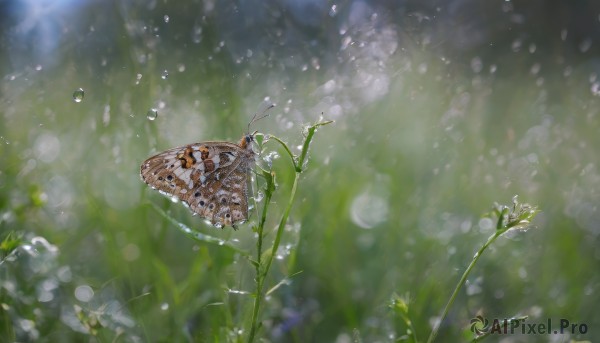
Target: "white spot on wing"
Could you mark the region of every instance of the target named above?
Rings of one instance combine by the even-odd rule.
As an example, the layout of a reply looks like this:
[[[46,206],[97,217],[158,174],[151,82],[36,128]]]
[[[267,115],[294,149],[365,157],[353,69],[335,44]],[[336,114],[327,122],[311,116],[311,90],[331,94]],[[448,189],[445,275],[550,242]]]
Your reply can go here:
[[[181,179],[181,175],[183,175],[185,171],[184,170],[183,168],[176,168],[174,171],[175,176]]]

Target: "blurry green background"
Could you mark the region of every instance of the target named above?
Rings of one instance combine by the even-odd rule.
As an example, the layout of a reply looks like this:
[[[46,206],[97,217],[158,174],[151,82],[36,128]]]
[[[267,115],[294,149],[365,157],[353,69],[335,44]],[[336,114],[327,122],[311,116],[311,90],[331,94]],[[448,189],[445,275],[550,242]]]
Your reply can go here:
[[[177,221],[253,253],[256,237],[247,223],[237,231],[215,229],[146,186],[138,177],[140,163],[152,154],[178,145],[207,140],[237,141],[266,96],[278,106],[251,128],[280,137],[294,147],[302,143],[302,127],[322,116],[336,122],[317,131],[280,250],[266,288],[299,271],[270,295],[262,310],[260,337],[266,342],[403,342],[407,326],[388,306],[394,293],[409,299],[409,311],[420,340],[424,342],[463,270],[493,230],[493,222],[482,217],[495,202],[510,204],[514,194],[543,210],[529,231],[501,239],[480,260],[442,326],[438,342],[470,340],[469,321],[479,314],[491,320],[526,313],[531,323],[565,320],[587,326],[587,334],[492,336],[490,342],[559,342],[600,340],[600,169],[600,3],[591,1],[332,1],[302,0],[260,1],[148,1],[0,0],[0,239],[4,241],[0,266],[0,342],[44,342],[221,342],[245,340],[250,319],[254,271],[247,259],[224,247],[191,240],[150,206],[155,204]],[[279,182],[267,226],[272,231],[288,197],[294,171],[276,144],[267,145],[282,156],[273,163]],[[84,98],[74,102],[73,95],[81,87]],[[146,116],[156,108],[156,120]]]

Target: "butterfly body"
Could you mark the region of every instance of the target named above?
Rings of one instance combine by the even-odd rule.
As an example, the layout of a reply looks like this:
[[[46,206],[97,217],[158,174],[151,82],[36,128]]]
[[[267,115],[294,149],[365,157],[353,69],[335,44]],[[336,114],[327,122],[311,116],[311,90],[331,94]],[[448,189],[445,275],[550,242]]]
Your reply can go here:
[[[231,226],[244,222],[248,219],[248,184],[250,172],[255,161],[256,155],[251,144],[255,138],[251,133],[243,136],[238,144],[218,141],[196,143],[170,149],[149,158],[142,164],[140,173],[143,181],[163,194],[177,199],[186,205],[193,212],[218,227]]]

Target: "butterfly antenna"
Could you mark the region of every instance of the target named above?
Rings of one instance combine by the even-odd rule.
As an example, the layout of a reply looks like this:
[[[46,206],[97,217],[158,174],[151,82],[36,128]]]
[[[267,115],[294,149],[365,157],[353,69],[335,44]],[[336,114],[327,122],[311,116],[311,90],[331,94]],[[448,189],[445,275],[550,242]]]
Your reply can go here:
[[[248,124],[247,130],[248,134],[250,132],[249,129],[252,124],[270,115],[271,114],[267,112],[272,108],[276,106],[275,105],[274,103],[270,103],[260,114],[257,112],[254,114],[251,120]]]

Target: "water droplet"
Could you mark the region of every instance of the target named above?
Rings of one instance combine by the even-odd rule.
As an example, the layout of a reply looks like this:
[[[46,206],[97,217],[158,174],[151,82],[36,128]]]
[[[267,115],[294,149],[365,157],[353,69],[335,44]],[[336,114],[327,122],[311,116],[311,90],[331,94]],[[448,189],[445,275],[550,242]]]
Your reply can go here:
[[[164,70],[161,75],[161,77],[164,81],[165,80],[168,78],[169,74],[167,70]]]
[[[314,69],[316,70],[320,70],[320,63],[318,58],[314,57],[311,60],[311,64]]]
[[[529,45],[529,52],[533,54],[536,50],[536,45],[532,43],[532,44]]]
[[[184,64],[179,64],[178,67],[178,71],[180,72],[184,72],[186,68]]]
[[[258,202],[262,201],[264,197],[264,193],[262,191],[258,191],[256,196],[254,198],[256,202]]]
[[[245,295],[250,294],[250,292],[241,290],[232,289],[228,289],[228,293],[233,294]]]
[[[471,61],[471,67],[474,72],[477,73],[481,72],[481,71],[483,68],[483,63],[480,57],[476,56]]]
[[[103,113],[102,120],[103,124],[105,127],[109,125],[110,121],[110,105],[105,105]]]
[[[165,16],[163,18],[165,23],[169,23],[170,19],[171,18],[167,15],[163,15]]]
[[[35,322],[31,320],[25,319],[21,319],[18,321],[19,325],[23,331],[28,332],[35,330]]]
[[[34,144],[34,151],[38,159],[46,163],[50,163],[54,161],[60,154],[61,148],[61,144],[59,139],[55,136],[49,133],[44,133],[39,136],[36,140]]]
[[[267,164],[270,169],[272,166],[273,160],[278,159],[280,156],[277,152],[273,151],[271,152],[270,152],[266,155],[263,158],[263,159]]]
[[[590,90],[594,96],[600,96],[600,83],[596,82],[594,82],[591,86]]]
[[[73,99],[76,103],[80,103],[83,100],[84,96],[84,91],[82,88],[78,88],[73,94]]]
[[[83,302],[88,302],[92,299],[94,295],[94,291],[93,290],[90,286],[86,285],[81,285],[83,286],[78,286],[75,290],[74,294],[76,299]]]
[[[579,46],[580,51],[583,53],[587,52],[591,47],[592,45],[592,40],[589,38],[587,38],[581,42]]]
[[[135,244],[130,243],[125,246],[121,251],[124,259],[129,262],[134,261],[138,259],[141,253],[139,247]]]
[[[334,17],[337,13],[337,5],[333,4],[335,5],[332,5],[330,9],[329,14],[330,17]]]
[[[370,229],[387,220],[389,210],[389,206],[387,201],[384,197],[369,191],[366,191],[355,198],[351,207],[351,218],[354,223],[364,229]]]
[[[481,293],[482,291],[481,282],[482,284],[483,278],[479,277],[474,280],[467,280],[466,283],[466,294],[469,296],[475,295]]]
[[[161,304],[161,305],[160,309],[164,311],[168,310],[169,308],[169,304],[165,302],[166,303]]]
[[[531,68],[530,71],[530,73],[534,75],[539,73],[540,69],[541,69],[541,65],[539,63],[535,63]]]
[[[515,52],[519,52],[522,45],[522,41],[520,39],[516,39],[516,40],[512,42],[511,47],[512,51]]]
[[[197,25],[195,25],[192,32],[192,41],[196,44],[200,43],[202,40],[202,32],[203,30],[201,26]]]
[[[158,112],[154,107],[147,112],[147,119],[151,121],[153,121],[157,118],[158,114]]]
[[[352,41],[352,37],[350,36],[345,36],[342,40],[341,47],[340,45],[340,50],[345,50],[353,43]]]

